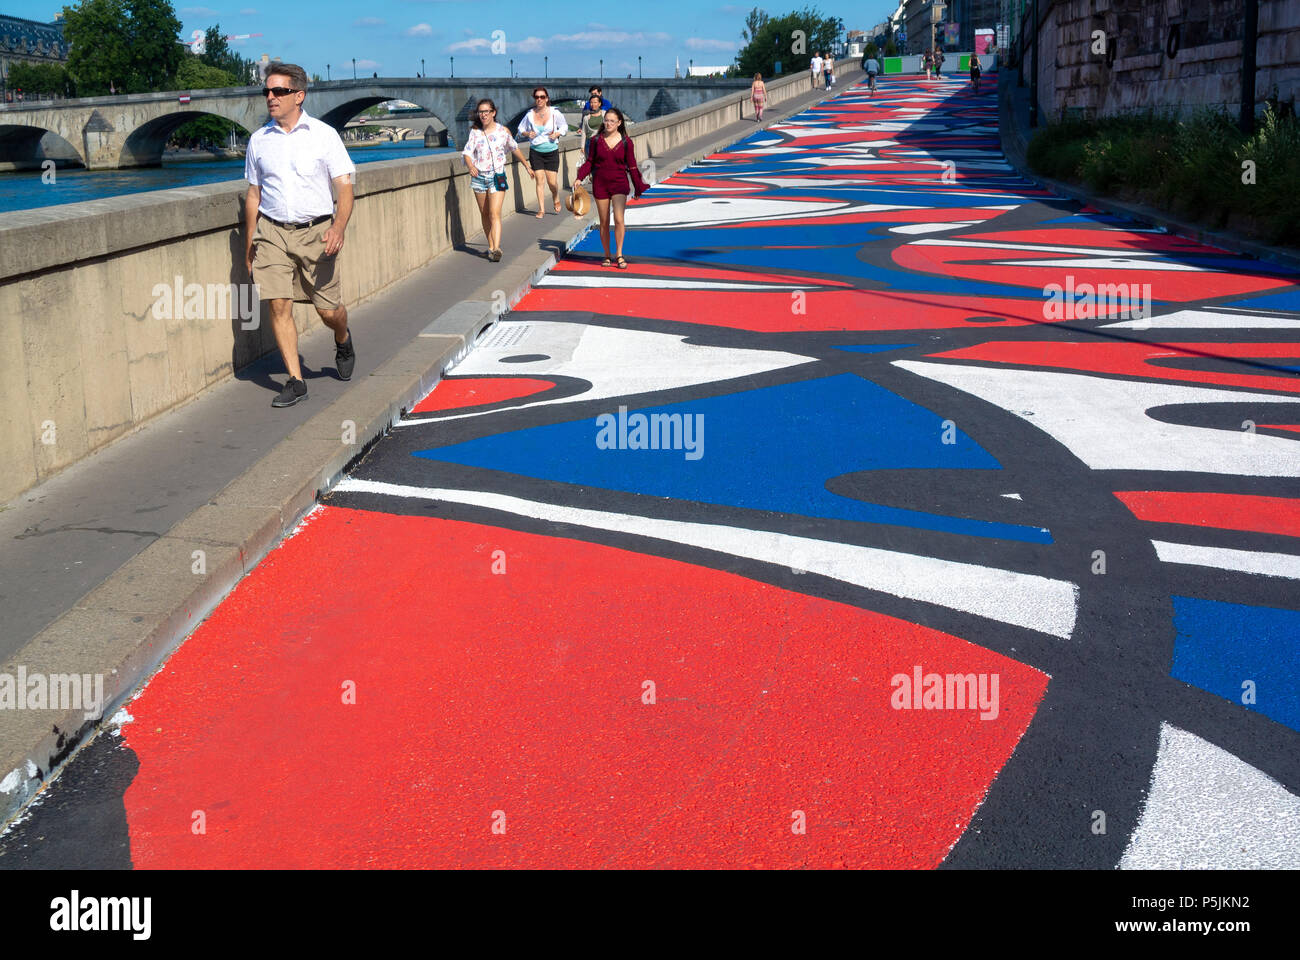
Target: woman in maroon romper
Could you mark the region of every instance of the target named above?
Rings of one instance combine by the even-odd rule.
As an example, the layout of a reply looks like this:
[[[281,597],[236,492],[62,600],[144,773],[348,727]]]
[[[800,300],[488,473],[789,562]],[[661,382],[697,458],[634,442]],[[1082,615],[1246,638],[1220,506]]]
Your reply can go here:
[[[624,116],[618,108],[611,107],[606,111],[602,131],[588,142],[586,160],[577,170],[577,178],[580,182],[590,174],[599,217],[601,240],[605,255],[603,266],[610,267],[609,225],[611,206],[614,214],[617,266],[626,270],[627,263],[622,254],[625,231],[624,212],[629,190],[629,176],[635,189],[635,196],[640,197],[649,189],[637,166],[633,144],[627,134]]]

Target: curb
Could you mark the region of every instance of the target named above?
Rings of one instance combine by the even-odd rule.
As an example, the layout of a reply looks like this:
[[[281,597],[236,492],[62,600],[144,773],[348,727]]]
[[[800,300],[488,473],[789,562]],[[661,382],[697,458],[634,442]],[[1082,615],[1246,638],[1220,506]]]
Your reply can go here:
[[[128,561],[0,666],[0,673],[65,677],[73,664],[79,676],[103,678],[103,699],[90,711],[80,702],[62,709],[28,708],[0,709],[0,825],[7,826],[54,777],[66,761],[95,735],[251,570],[294,529],[328,489],[471,349],[477,337],[510,309],[557,263],[562,253],[552,252],[538,260],[535,253],[516,258],[471,297],[450,307],[428,324],[407,346],[294,431],[216,495]],[[720,137],[660,167],[659,181],[752,133]],[[562,223],[549,238],[563,243],[566,254],[594,227],[595,217]],[[751,128],[759,131],[821,101],[800,103]],[[843,73],[846,81],[861,70]]]
[[[1029,166],[1026,153],[1030,138],[1019,121],[1014,96],[1003,96],[1004,82],[1007,89],[1014,85],[1014,79],[999,80],[999,122],[1000,142],[1007,161],[1025,178],[1066,198],[1095,207],[1100,211],[1161,228],[1167,232],[1214,247],[1280,265],[1300,273],[1300,253],[1243,238],[1236,234],[1217,231],[1181,220],[1155,208],[1096,194],[1084,187],[1050,178],[1034,172]]]

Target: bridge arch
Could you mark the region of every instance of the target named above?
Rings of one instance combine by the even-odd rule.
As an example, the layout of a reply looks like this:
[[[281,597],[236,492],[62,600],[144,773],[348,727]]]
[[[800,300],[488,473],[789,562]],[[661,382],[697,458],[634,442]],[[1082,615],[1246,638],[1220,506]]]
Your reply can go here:
[[[251,132],[247,126],[247,118],[231,116],[221,112],[202,110],[188,110],[162,115],[146,121],[133,129],[122,144],[120,166],[161,166],[164,149],[172,134],[179,128],[190,121],[207,116],[217,117],[232,123],[244,130],[246,134]]]
[[[439,110],[421,103],[404,94],[395,96],[390,93],[386,95],[368,94],[355,97],[330,107],[319,114],[313,113],[310,95],[304,106],[308,113],[325,121],[341,133],[346,124],[368,108],[391,100],[400,99],[417,104],[435,120],[454,135],[453,125],[446,120]],[[429,118],[412,117],[409,122],[412,129],[423,131]]]
[[[85,166],[84,153],[74,141],[69,140],[57,130],[31,124],[0,124],[0,168],[17,169],[27,169],[40,168],[44,159],[53,159],[57,162],[73,163]]]

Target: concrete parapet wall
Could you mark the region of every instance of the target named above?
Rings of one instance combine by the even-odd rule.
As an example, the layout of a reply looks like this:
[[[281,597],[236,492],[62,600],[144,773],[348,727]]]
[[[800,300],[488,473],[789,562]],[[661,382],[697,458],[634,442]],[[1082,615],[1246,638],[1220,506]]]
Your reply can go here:
[[[186,312],[183,303],[156,312],[160,285],[172,290],[196,284],[207,290],[250,282],[243,264],[243,196],[246,186],[242,180],[51,207],[4,215],[0,236],[0,406],[7,414],[0,426],[0,502],[4,502],[275,349],[268,318],[260,305],[246,322],[204,296],[202,309]],[[350,306],[373,296],[480,231],[479,217],[463,162],[458,154],[370,163],[358,167],[355,208],[340,261],[345,302]],[[754,114],[747,92],[740,92],[630,128],[639,160],[650,159]],[[809,76],[803,73],[768,82],[768,109],[809,92]],[[512,162],[510,217],[536,202],[530,179]],[[562,142],[562,179],[570,185],[580,160],[580,140],[573,135]],[[310,305],[297,304],[293,314],[300,332],[317,321]],[[857,62],[845,60],[838,74],[856,73]],[[453,304],[429,304],[431,319]]]

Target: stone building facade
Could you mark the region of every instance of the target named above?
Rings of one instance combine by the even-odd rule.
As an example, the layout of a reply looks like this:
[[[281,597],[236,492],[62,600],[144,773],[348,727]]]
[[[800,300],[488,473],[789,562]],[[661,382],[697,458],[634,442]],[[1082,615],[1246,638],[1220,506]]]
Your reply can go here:
[[[62,64],[67,62],[69,51],[69,45],[63,36],[63,23],[58,20],[48,23],[0,15],[0,77],[8,77],[11,65],[22,63],[40,64],[45,63]]]
[[[1040,114],[1053,119],[1071,111],[1104,116],[1150,109],[1171,109],[1185,114],[1203,108],[1220,108],[1234,114],[1240,107],[1244,0],[1040,0],[1038,84]],[[1300,85],[1300,0],[1258,0],[1256,104],[1274,95],[1293,104]],[[1021,69],[1029,71],[1028,55]]]

